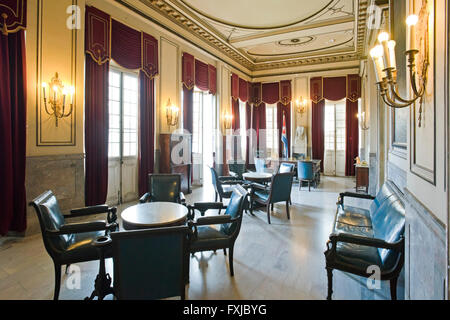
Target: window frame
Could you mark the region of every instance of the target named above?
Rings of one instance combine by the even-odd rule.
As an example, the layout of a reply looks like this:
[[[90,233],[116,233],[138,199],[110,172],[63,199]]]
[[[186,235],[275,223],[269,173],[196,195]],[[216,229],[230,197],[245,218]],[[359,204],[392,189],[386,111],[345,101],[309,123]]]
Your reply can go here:
[[[119,89],[120,91],[119,98],[119,156],[109,156],[109,150],[110,144],[109,137],[111,128],[108,128],[108,159],[113,160],[136,159],[139,155],[139,116],[140,96],[139,79],[139,75],[138,71],[129,70],[115,65],[111,65],[110,68],[109,73],[114,72],[120,74],[120,84]],[[124,107],[125,103],[124,98],[124,76],[127,75],[136,78],[137,82],[137,86],[136,117],[136,149],[135,155],[124,155],[124,144],[129,142],[124,142],[124,121],[125,117],[124,112]],[[111,100],[110,95],[108,98],[108,118],[110,115],[109,104]],[[108,89],[109,91],[112,84],[108,83]]]

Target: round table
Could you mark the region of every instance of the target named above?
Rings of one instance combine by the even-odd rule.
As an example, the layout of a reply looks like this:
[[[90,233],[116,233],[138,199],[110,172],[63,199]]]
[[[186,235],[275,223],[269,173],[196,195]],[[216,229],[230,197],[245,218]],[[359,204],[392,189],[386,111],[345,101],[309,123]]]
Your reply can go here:
[[[273,175],[271,173],[255,172],[246,172],[248,173],[243,173],[242,175],[245,180],[260,183],[266,183],[271,181]]]
[[[188,213],[188,208],[185,206],[180,204],[169,202],[154,202],[152,203],[145,203],[132,206],[124,210],[121,215],[123,223],[123,229],[128,230],[145,229],[152,228],[174,226],[185,224]]]

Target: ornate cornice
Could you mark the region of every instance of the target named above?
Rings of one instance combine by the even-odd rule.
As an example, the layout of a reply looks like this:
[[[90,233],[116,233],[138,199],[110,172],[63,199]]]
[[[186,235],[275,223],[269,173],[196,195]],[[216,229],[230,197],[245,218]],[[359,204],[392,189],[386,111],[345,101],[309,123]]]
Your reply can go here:
[[[275,69],[326,63],[359,60],[364,56],[365,49],[367,10],[368,4],[368,0],[358,0],[358,13],[356,19],[357,26],[356,45],[356,52],[339,53],[328,56],[324,56],[291,58],[285,58],[276,61],[258,62],[232,46],[232,44],[213,28],[202,25],[170,3],[163,0],[138,0],[182,28],[199,39],[223,53],[237,63],[252,71]]]

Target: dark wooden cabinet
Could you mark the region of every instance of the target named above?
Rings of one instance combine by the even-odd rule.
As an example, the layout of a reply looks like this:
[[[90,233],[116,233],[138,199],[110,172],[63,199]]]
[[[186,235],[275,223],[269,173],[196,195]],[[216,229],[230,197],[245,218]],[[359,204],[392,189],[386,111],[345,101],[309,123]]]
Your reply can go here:
[[[182,191],[187,194],[191,192],[192,154],[192,142],[191,135],[183,134],[160,134],[160,150],[161,148],[159,168],[160,173],[177,173],[181,174]]]
[[[368,192],[369,182],[369,167],[365,166],[358,166],[357,164],[356,169],[356,188],[355,186],[356,191],[360,190],[361,188],[365,188],[365,192],[367,193]]]

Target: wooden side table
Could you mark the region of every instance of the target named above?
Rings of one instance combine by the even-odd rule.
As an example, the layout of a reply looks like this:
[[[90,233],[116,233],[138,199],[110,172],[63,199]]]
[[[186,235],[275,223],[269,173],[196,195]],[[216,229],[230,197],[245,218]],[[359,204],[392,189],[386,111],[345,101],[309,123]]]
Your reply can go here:
[[[360,188],[365,188],[365,192],[367,193],[368,192],[369,182],[369,167],[367,166],[356,165],[356,185],[355,189],[357,193]]]

